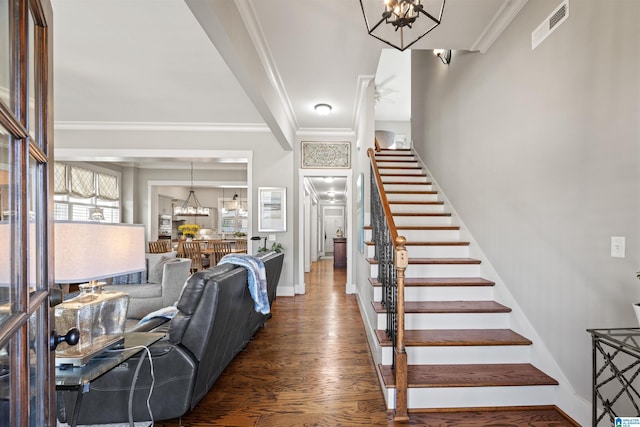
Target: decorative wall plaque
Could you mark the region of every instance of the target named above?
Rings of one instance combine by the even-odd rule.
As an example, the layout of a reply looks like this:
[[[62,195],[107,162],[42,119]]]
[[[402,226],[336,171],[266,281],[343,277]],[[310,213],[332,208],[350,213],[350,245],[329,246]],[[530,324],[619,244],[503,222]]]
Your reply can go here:
[[[302,168],[350,168],[350,142],[302,142]]]

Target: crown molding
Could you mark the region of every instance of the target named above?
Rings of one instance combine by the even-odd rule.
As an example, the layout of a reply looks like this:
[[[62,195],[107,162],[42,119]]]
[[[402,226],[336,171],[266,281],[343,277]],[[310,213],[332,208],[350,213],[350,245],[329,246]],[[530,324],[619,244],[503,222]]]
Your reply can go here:
[[[296,132],[296,136],[298,139],[303,138],[330,138],[332,139],[337,138],[341,138],[351,140],[355,140],[356,133],[353,129],[343,128],[301,128]]]
[[[366,93],[367,89],[371,83],[375,79],[375,75],[359,75],[357,81],[357,86],[356,97],[354,101],[355,106],[353,115],[352,119],[352,123],[353,129],[357,129],[359,122],[362,110],[364,105],[367,105]]]
[[[520,11],[524,7],[528,0],[506,0],[493,18],[475,42],[470,50],[485,53],[492,45],[502,33]]]
[[[193,132],[236,132],[240,133],[253,132],[270,132],[269,128],[266,124],[260,123],[198,123],[176,122],[115,122],[93,121],[55,121],[54,126],[54,130],[89,131],[97,130],[104,131],[162,131]]]
[[[284,86],[283,82],[265,38],[264,33],[258,19],[257,19],[255,10],[251,2],[246,0],[234,0],[246,29],[253,43],[259,58],[265,70],[267,77],[281,102],[288,121],[293,129],[298,129],[299,127],[293,108]]]

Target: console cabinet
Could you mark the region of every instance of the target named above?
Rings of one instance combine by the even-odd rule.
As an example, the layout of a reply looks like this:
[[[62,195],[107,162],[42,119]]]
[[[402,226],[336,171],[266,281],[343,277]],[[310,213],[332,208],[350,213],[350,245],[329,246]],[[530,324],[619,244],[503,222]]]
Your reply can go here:
[[[346,268],[346,248],[347,238],[334,238],[334,268]]]

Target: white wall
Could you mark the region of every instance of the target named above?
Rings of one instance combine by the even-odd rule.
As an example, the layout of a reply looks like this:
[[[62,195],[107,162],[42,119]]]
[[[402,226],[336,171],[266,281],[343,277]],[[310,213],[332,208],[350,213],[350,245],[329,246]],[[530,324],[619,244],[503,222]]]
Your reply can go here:
[[[633,0],[570,1],[570,18],[532,52],[531,33],[552,11],[560,0],[531,0],[486,54],[454,52],[450,67],[446,67],[429,51],[413,51],[412,66],[413,83],[412,104],[412,133],[416,149],[536,329],[577,392],[586,400],[591,401],[591,341],[586,329],[638,326],[630,303],[640,301],[640,283],[635,276],[640,267],[640,2]],[[610,257],[610,236],[626,236],[626,259]]]

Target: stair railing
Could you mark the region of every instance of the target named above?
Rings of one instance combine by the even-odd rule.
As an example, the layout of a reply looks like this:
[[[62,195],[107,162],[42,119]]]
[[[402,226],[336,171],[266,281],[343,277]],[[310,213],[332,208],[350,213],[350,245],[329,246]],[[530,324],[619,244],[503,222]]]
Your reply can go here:
[[[394,416],[394,420],[408,420],[407,401],[407,359],[404,340],[404,277],[406,268],[408,264],[408,256],[405,244],[407,239],[403,236],[399,236],[394,222],[376,161],[374,149],[369,148],[368,153],[371,163],[371,205],[372,239],[375,245],[375,257],[378,267],[378,280],[382,285],[382,299],[381,303],[385,306],[387,323],[385,331],[392,343],[393,349],[393,368],[395,376],[396,395]]]

